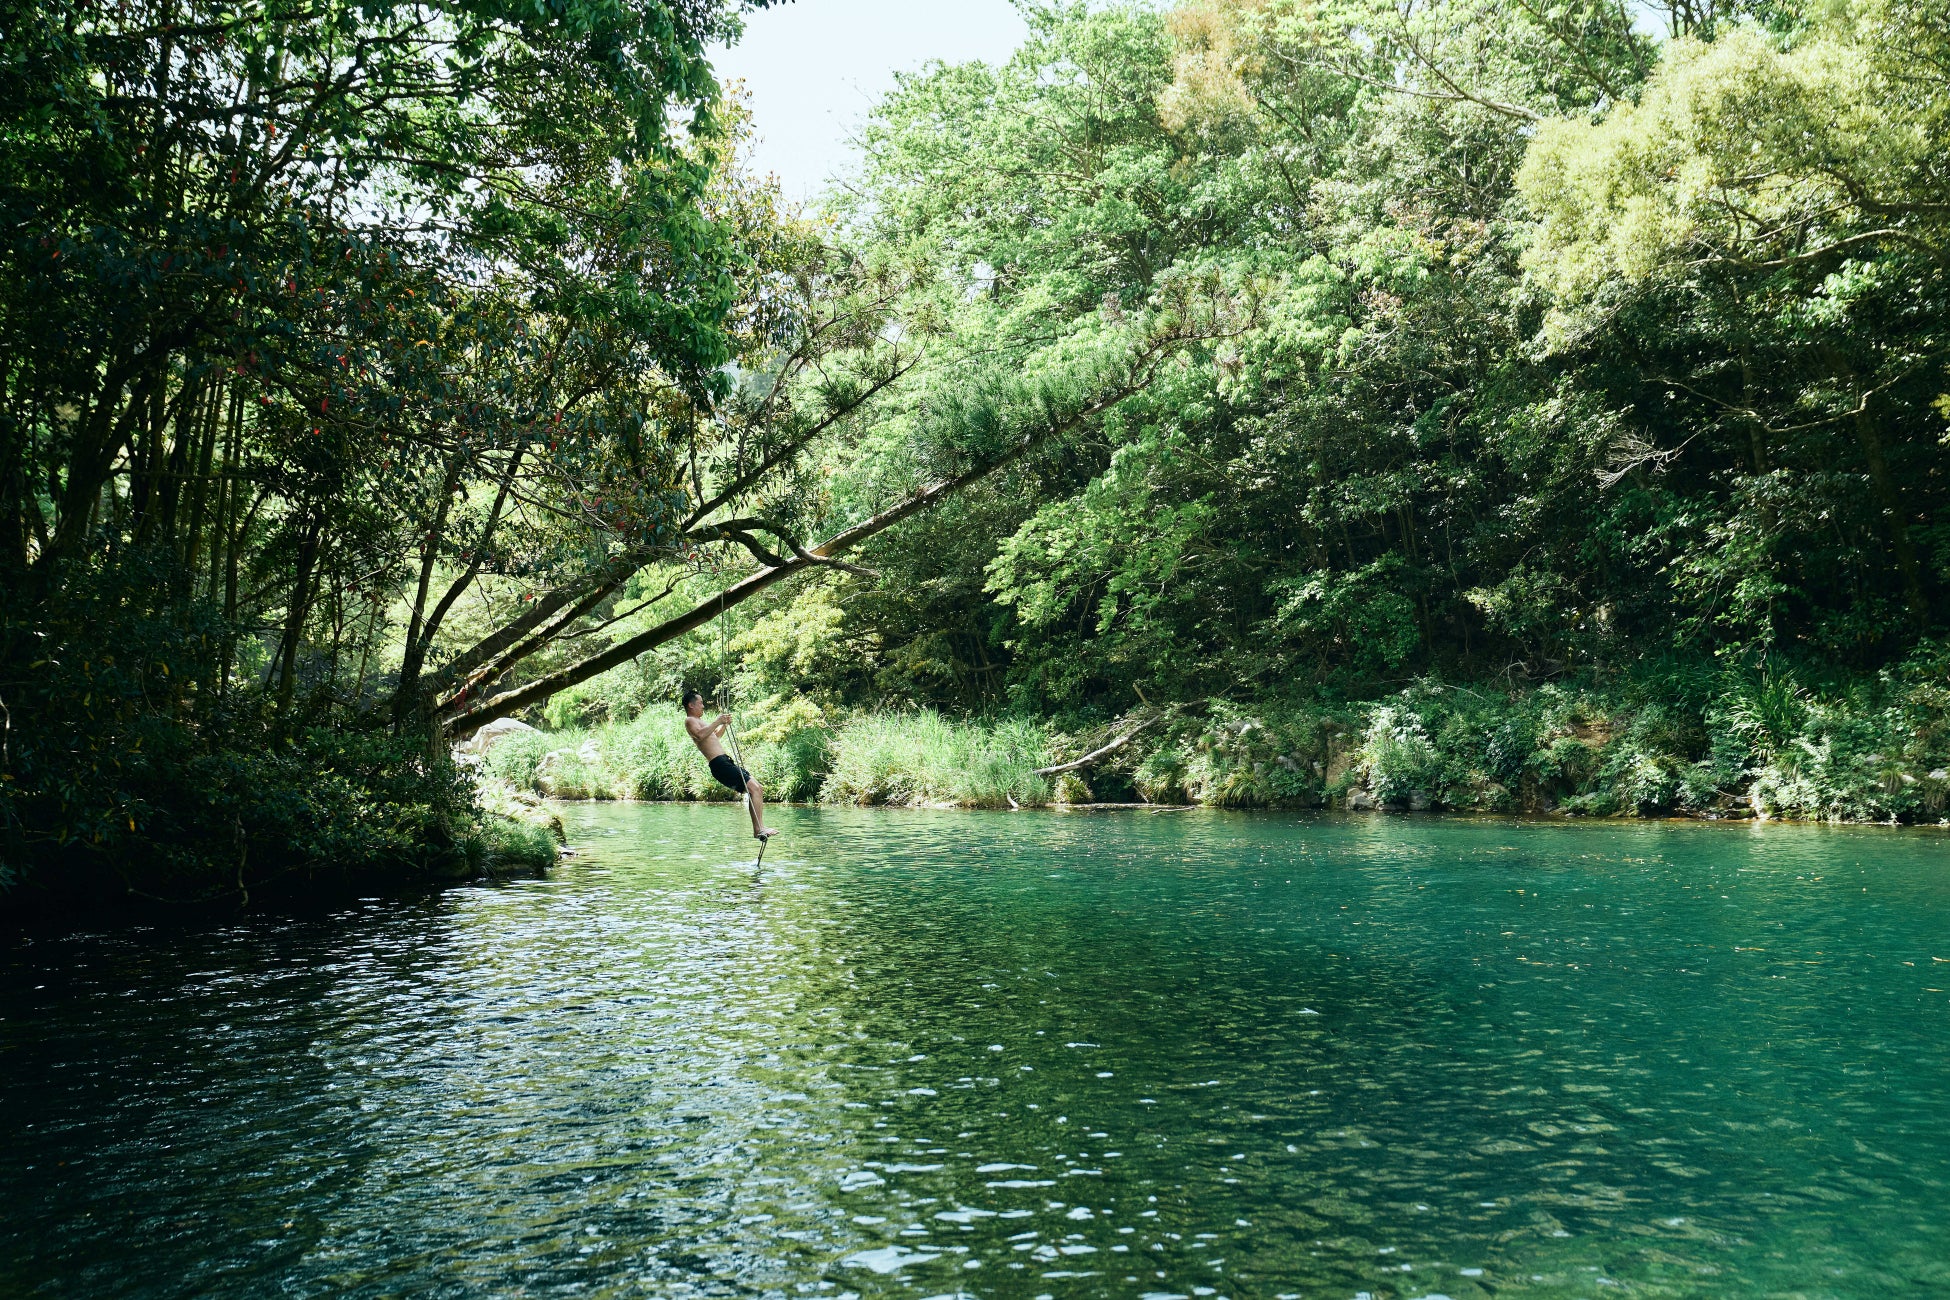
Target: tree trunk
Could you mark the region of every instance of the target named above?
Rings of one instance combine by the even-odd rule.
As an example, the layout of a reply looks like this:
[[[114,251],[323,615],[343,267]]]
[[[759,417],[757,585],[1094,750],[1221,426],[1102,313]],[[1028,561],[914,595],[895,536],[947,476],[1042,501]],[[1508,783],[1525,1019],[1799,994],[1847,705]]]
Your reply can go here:
[[[1920,631],[1928,625],[1928,601],[1900,493],[1889,473],[1878,422],[1871,413],[1866,398],[1855,413],[1854,422],[1858,439],[1863,449],[1877,497],[1888,526],[1894,556],[1911,620]]]
[[[463,463],[462,453],[456,451],[451,459],[443,482],[435,519],[424,539],[420,571],[403,650],[402,663],[392,709],[395,732],[407,727],[409,717],[421,712],[420,702],[423,693],[419,680],[430,638],[425,629],[425,616],[432,577]]]
[[[295,665],[311,598],[312,576],[317,556],[322,524],[316,520],[309,524],[300,546],[296,576],[278,661],[277,707],[281,714],[288,712],[295,688]]]

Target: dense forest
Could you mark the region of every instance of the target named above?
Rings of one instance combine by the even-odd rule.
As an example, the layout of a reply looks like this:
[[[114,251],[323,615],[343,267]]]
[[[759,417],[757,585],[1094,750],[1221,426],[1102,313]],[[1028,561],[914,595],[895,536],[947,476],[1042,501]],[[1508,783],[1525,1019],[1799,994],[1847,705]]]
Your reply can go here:
[[[1068,799],[1937,821],[1950,797],[1950,162],[1950,12],[1925,1],[1235,0],[1025,6],[1032,36],[1006,65],[940,64],[904,79],[868,119],[854,173],[803,212],[741,162],[750,125],[705,58],[741,15],[707,1],[3,0],[0,19],[0,882],[15,892],[226,899],[318,880],[461,874],[553,853],[535,829],[479,811],[543,793],[680,798],[706,792],[673,715],[684,686],[736,699],[752,768],[788,797],[1000,805]],[[480,727],[525,720],[480,755]]]

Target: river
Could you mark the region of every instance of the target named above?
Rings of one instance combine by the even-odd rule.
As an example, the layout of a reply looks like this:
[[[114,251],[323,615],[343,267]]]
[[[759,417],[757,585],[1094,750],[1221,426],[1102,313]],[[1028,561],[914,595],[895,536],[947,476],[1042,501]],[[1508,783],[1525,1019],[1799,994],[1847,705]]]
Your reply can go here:
[[[1950,1293],[1950,837],[1927,831],[1171,812],[994,814],[790,809],[759,874],[735,807],[574,805],[563,809],[580,854],[543,880],[199,928],[11,939],[0,953],[0,1293],[9,1296],[338,1296],[1221,1297],[1883,1297]]]

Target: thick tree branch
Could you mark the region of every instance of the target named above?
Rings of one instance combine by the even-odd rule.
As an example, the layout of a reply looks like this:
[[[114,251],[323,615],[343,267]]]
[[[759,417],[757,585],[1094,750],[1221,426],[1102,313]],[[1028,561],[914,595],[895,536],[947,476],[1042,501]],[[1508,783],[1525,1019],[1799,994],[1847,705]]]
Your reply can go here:
[[[1147,386],[1158,360],[1179,339],[1171,338],[1152,344],[1126,378],[1074,412],[1029,435],[1003,455],[964,472],[929,485],[900,502],[780,564],[758,570],[688,612],[547,675],[464,708],[465,692],[454,695],[442,708],[451,713],[443,727],[449,736],[463,735],[603,673],[706,624],[725,611],[782,580],[834,561],[842,553],[905,519],[997,472],[1053,437],[1061,435]]]
[[[466,651],[434,678],[442,690],[460,681],[441,708],[445,710],[548,643],[597,606],[651,560],[643,552],[631,552],[612,560],[595,573],[551,591],[531,604],[528,610]]]
[[[884,376],[879,377],[852,400],[829,412],[795,437],[791,438],[708,500],[702,500],[687,518],[687,524],[694,524],[749,490],[780,465],[801,451],[835,423],[857,410],[908,372],[919,361],[916,355],[903,366],[897,359]]]

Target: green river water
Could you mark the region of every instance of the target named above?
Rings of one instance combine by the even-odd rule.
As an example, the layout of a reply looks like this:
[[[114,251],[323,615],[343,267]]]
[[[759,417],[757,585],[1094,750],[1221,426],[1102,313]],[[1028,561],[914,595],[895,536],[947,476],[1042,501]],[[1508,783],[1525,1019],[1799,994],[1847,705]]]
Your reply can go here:
[[[582,853],[544,880],[211,928],[5,940],[0,949],[0,1296],[365,1296],[1262,1297],[1950,1296],[1950,840],[1940,832],[1166,812],[992,814],[782,809],[783,836],[755,876],[735,807],[574,805],[563,811]]]

